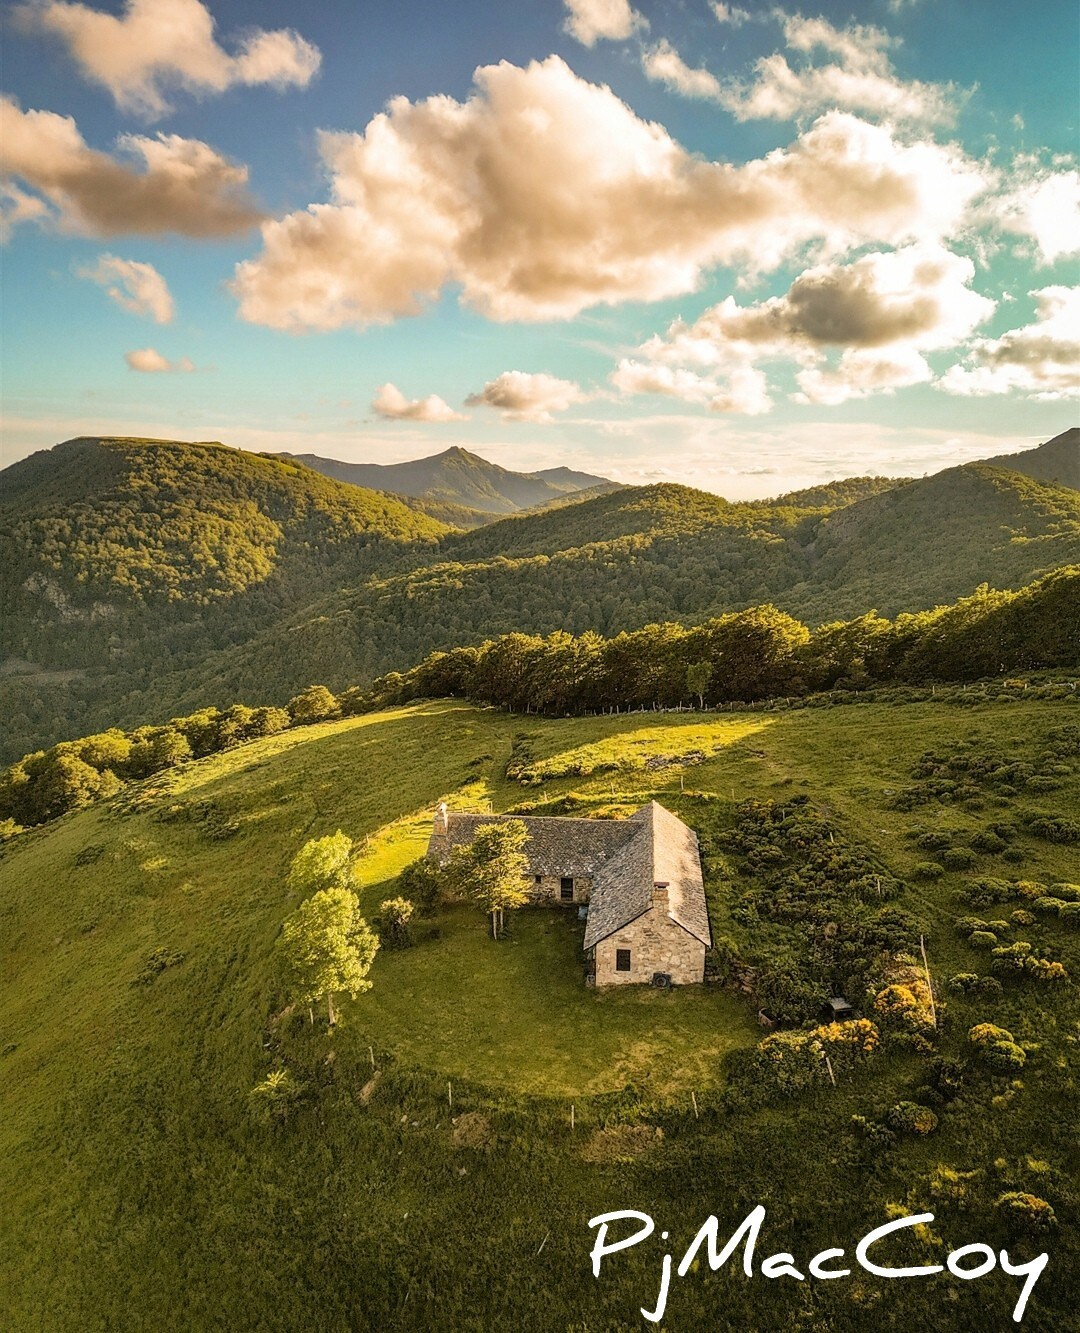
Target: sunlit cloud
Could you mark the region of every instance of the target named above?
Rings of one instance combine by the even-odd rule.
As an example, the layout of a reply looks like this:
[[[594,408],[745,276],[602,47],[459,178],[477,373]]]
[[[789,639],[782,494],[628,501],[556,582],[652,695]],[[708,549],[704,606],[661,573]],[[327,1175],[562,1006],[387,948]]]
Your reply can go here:
[[[173,362],[151,347],[125,352],[125,360],[129,368],[133,371],[144,373],[153,373],[194,372],[196,367],[188,357],[184,356]]]
[[[577,384],[545,373],[529,373],[513,370],[504,372],[484,386],[480,392],[472,394],[466,399],[466,405],[494,408],[501,412],[503,420],[546,422],[552,420],[552,413],[565,411],[576,404],[586,401],[587,396]]]
[[[165,91],[176,88],[201,95],[221,93],[233,85],[268,85],[278,89],[307,86],[319,68],[321,57],[318,49],[293,30],[249,30],[236,44],[236,54],[230,54],[216,41],[214,17],[200,0],[126,0],[121,17],[68,0],[31,0],[13,11],[23,29],[46,34],[61,40],[85,78],[106,88],[120,108],[156,119],[171,109]]]
[[[165,279],[151,264],[138,261],[127,260],[108,254],[101,255],[96,264],[76,268],[76,276],[92,281],[104,288],[110,299],[131,313],[147,317],[160,324],[170,323],[174,316],[174,302]]]
[[[0,97],[0,178],[10,186],[16,180],[37,193],[40,207],[22,215],[40,223],[50,222],[61,230],[99,237],[175,233],[198,238],[227,237],[250,229],[263,216],[247,190],[248,168],[228,160],[202,141],[163,134],[152,137],[125,135],[118,139],[119,157],[90,149],[73,119],[48,111],[22,110],[12,97]]]
[[[382,385],[376,392],[371,405],[374,412],[383,419],[428,422],[450,422],[467,420],[466,416],[457,412],[439,396],[433,394],[423,398],[410,400],[393,384],[388,382]]]

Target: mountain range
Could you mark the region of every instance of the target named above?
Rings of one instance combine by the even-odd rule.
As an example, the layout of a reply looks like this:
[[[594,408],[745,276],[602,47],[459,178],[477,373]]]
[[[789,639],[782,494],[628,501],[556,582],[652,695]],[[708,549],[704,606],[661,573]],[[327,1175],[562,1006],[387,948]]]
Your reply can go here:
[[[855,477],[764,501],[736,503],[678,484],[623,488],[579,473],[513,474],[459,450],[395,469],[378,491],[325,475],[297,458],[250,454],[218,444],[87,437],[68,441],[4,469],[0,513],[0,707],[8,719],[2,759],[101,726],[159,720],[205,705],[282,699],[315,680],[340,689],[410,665],[429,653],[512,631],[614,634],[666,619],[689,622],[769,601],[811,625],[875,610],[890,616],[955,600],[983,582],[1014,589],[1059,566],[1080,562],[1080,490],[1057,482],[1080,455],[1080,432],[1072,430],[1033,450],[912,480]],[[553,487],[546,501],[466,531],[417,510],[385,488],[398,484],[487,503],[522,503]]]
[[[404,497],[407,503],[453,526],[475,527],[499,517],[557,502],[572,501],[581,493],[599,494],[620,488],[619,483],[561,466],[532,473],[515,472],[494,464],[456,445],[437,455],[398,464],[351,463],[310,454],[277,455],[339,481]]]

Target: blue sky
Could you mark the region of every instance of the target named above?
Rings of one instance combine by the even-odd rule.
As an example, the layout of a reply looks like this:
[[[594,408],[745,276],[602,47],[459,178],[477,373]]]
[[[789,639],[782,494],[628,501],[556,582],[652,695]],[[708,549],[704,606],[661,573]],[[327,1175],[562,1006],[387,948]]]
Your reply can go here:
[[[1075,422],[1077,342],[1077,11],[1074,4],[916,0],[816,7],[580,0],[564,3],[240,3],[233,0],[134,0],[129,5],[38,0],[3,7],[5,124],[0,146],[8,236],[3,258],[3,463],[78,433],[161,435],[390,462],[462,444],[512,468],[573,465],[632,481],[673,478],[735,496],[766,495],[823,478],[869,472],[917,474],[1046,438]]]

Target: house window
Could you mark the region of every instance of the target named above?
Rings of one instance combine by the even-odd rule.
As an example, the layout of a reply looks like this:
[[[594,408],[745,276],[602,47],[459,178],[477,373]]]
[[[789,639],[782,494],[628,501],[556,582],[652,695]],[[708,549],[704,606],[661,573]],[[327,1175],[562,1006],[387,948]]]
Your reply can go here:
[[[560,881],[560,898],[564,901],[573,901],[574,895],[574,881],[572,877],[562,877]]]
[[[627,972],[631,971],[631,951],[628,949],[616,949],[616,971],[623,972]]]

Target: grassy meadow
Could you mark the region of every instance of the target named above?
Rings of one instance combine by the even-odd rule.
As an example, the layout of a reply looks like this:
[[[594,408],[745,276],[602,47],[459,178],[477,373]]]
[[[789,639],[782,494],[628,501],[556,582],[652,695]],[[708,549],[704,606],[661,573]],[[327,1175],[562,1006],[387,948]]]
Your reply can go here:
[[[1074,1318],[1078,1192],[1075,1149],[1080,933],[1045,913],[1005,930],[1064,962],[1074,980],[1050,989],[1022,979],[995,997],[949,992],[946,978],[988,965],[953,923],[971,911],[957,895],[973,877],[1080,882],[1080,849],[1030,834],[1028,815],[1076,816],[1080,775],[1074,762],[1038,792],[987,787],[965,802],[903,804],[924,751],[994,753],[1034,762],[1052,731],[1080,720],[1068,701],[1015,699],[977,705],[930,701],[738,714],[637,714],[552,721],[440,701],[289,731],[170,771],[5,845],[0,871],[0,1326],[17,1330],[254,1329],[538,1329],[574,1333],[640,1328],[639,1307],[655,1303],[662,1247],[658,1239],[609,1260],[598,1282],[589,1271],[590,1217],[610,1209],[641,1208],[670,1230],[676,1259],[710,1212],[731,1230],[759,1202],[769,1211],[760,1255],[848,1247],[890,1215],[933,1210],[939,1219],[919,1242],[935,1258],[975,1240],[1018,1253],[1037,1240],[1051,1255],[1023,1326],[1058,1333]],[[809,798],[841,836],[907,885],[899,904],[920,921],[943,1011],[938,1053],[965,1060],[967,1028],[985,1020],[1009,1028],[1029,1053],[1022,1075],[992,1080],[972,1066],[933,1135],[884,1146],[856,1132],[852,1116],[876,1119],[927,1084],[927,1057],[888,1045],[864,1071],[786,1100],[739,1092],[739,1061],[761,1039],[753,999],[725,986],[608,994],[584,987],[579,922],[554,908],[513,913],[507,940],[492,942],[480,910],[454,904],[416,922],[413,948],[378,954],[367,995],[345,1002],[334,1032],[284,1009],[271,952],[283,918],[296,906],[283,886],[290,859],[306,840],[342,829],[358,843],[362,907],[373,914],[403,867],[424,851],[433,806],[610,816],[658,798],[702,833],[714,935],[752,946],[739,906],[746,875],[724,843],[743,800]],[[1021,1283],[998,1272],[978,1281],[878,1282],[859,1270],[846,1282],[748,1281],[732,1266],[673,1285],[665,1327],[870,1333],[927,1323],[951,1331],[1006,1326]],[[1003,818],[1015,822],[1009,861],[981,851],[970,868],[921,878],[918,836],[941,831],[961,845]],[[1053,1204],[1058,1227],[1043,1239],[1013,1234],[991,1205],[1005,1191],[1030,1191]],[[261,1124],[248,1107],[251,1086],[286,1064],[306,1093],[285,1123]],[[1019,899],[976,914],[1009,918]]]

